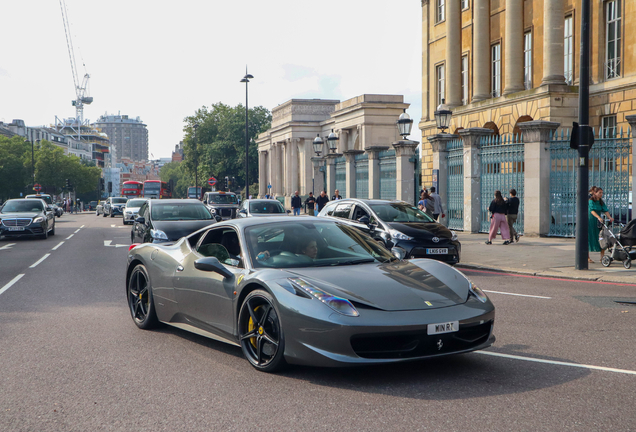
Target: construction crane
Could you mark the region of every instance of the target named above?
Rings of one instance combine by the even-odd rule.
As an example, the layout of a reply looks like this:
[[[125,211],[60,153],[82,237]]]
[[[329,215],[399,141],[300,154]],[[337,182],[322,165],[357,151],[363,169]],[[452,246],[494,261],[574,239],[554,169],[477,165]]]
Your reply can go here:
[[[60,0],[60,5],[65,32],[71,67],[76,94],[76,99],[72,101],[72,105],[76,107],[76,123],[81,127],[84,121],[83,114],[84,104],[88,105],[93,102],[93,97],[86,95],[90,76],[87,72],[85,74],[81,83],[79,83],[75,57],[70,30],[70,26],[68,20],[68,14],[66,8],[65,0]]]

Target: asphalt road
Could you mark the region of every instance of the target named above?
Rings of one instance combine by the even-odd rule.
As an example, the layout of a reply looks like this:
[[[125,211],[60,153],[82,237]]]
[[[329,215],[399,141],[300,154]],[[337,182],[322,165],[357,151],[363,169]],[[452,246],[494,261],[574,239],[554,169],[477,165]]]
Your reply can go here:
[[[171,328],[149,331],[138,330],[130,318],[125,299],[124,270],[127,248],[131,227],[122,227],[122,220],[83,214],[57,218],[56,235],[45,241],[0,239],[0,431],[99,431],[103,430],[168,431],[282,430],[301,431],[399,431],[619,431],[636,430],[636,306],[614,303],[614,299],[636,300],[636,286],[586,283],[466,271],[473,281],[487,291],[497,306],[496,344],[487,351],[393,366],[341,369],[294,367],[276,376],[257,372],[243,359],[240,349]]]

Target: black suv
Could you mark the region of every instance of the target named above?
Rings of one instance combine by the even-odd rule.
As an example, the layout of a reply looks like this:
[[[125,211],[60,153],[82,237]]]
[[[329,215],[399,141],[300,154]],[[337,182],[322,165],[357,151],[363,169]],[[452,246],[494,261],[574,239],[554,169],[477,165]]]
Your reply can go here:
[[[455,232],[450,230],[416,207],[401,201],[350,199],[330,201],[317,216],[332,218],[363,231],[384,244],[388,249],[397,248],[405,258],[427,258],[439,260],[451,264],[456,264],[460,261],[461,245]]]
[[[237,195],[232,192],[226,192],[221,191],[217,192],[206,192],[203,199],[203,202],[214,216],[218,215],[224,220],[236,218],[239,208],[239,203]]]

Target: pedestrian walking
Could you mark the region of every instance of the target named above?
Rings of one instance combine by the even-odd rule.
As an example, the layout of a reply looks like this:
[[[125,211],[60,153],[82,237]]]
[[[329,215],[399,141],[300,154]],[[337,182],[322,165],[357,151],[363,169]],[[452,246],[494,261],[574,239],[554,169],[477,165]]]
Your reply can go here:
[[[291,199],[291,204],[293,212],[293,215],[296,216],[300,215],[300,210],[302,205],[302,201],[299,195],[299,191],[295,191],[294,195]]]
[[[510,197],[506,199],[508,207],[506,217],[510,234],[511,244],[513,239],[518,243],[520,236],[516,231],[513,224],[517,221],[520,202],[519,198],[516,195],[518,194],[514,188],[509,190]]]
[[[423,211],[432,218],[434,213],[434,202],[432,197],[431,197],[425,188],[421,195],[420,200],[418,203],[418,208]]]
[[[444,210],[443,212],[442,200],[439,194],[436,193],[436,188],[431,186],[430,191],[431,191],[430,196],[433,201],[434,206],[433,212],[433,216],[436,221],[438,221],[439,220],[439,216],[445,217]]]
[[[342,198],[339,193],[339,191],[337,188],[334,192],[334,195],[333,195],[331,200],[333,201],[336,200],[341,200]]]
[[[599,239],[599,235],[603,222],[602,215],[606,215],[609,220],[613,223],[613,219],[610,214],[608,209],[603,200],[603,189],[595,186],[594,186],[589,190],[591,198],[588,201],[588,208],[589,212],[588,217],[588,247],[590,252],[600,252],[601,261],[604,255],[604,251],[600,246]],[[588,256],[588,262],[593,263],[594,261]]]
[[[315,216],[317,213],[315,211],[316,198],[313,196],[313,192],[309,192],[309,195],[305,202],[305,208],[306,213],[312,214]]]
[[[508,223],[506,219],[507,205],[501,193],[498,189],[495,193],[495,198],[491,203],[489,207],[489,211],[491,214],[491,220],[488,241],[484,242],[489,245],[492,244],[492,240],[497,236],[499,230],[504,241],[504,245],[510,244],[510,234],[508,228]]]
[[[316,199],[316,206],[315,215],[317,216],[318,214],[329,201],[330,201],[327,195],[325,190],[323,190],[320,195]]]

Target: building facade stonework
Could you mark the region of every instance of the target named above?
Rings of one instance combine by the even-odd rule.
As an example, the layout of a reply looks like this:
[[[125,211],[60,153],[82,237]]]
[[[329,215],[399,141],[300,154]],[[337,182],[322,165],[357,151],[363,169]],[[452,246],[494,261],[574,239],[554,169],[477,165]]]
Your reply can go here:
[[[93,125],[108,135],[114,157],[113,164],[121,162],[122,158],[127,158],[137,162],[148,160],[148,131],[146,126],[139,117],[134,118],[130,118],[126,115],[102,115]]]
[[[424,184],[431,184],[433,168],[433,148],[427,137],[437,134],[433,113],[443,98],[452,108],[453,115],[449,133],[458,135],[461,129],[482,128],[491,129],[494,135],[521,134],[520,124],[529,121],[557,122],[563,127],[570,127],[578,118],[578,98],[580,43],[580,0],[422,0],[422,71],[422,117],[418,125],[422,133],[422,171]],[[636,114],[636,53],[630,48],[636,45],[636,33],[625,31],[636,19],[636,0],[596,0],[592,2],[591,36],[590,125],[610,136],[620,129],[629,130],[628,115]]]

